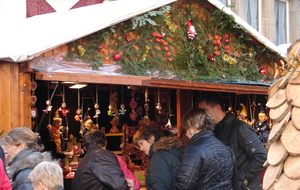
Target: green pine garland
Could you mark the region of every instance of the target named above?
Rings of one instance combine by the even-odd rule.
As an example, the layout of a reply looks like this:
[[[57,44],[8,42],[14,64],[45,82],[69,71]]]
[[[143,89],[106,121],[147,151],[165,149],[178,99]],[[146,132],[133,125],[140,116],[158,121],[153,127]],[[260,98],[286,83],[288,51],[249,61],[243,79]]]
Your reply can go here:
[[[122,54],[122,58],[117,61],[121,66],[122,73],[141,76],[156,76],[169,78],[176,76],[182,79],[189,80],[217,81],[236,82],[258,82],[266,76],[259,73],[259,68],[263,59],[267,61],[270,65],[274,63],[274,57],[266,47],[253,44],[252,40],[247,33],[244,28],[234,22],[234,18],[219,10],[210,10],[205,7],[201,10],[205,11],[199,15],[199,8],[192,5],[193,0],[185,4],[178,2],[172,4],[136,17],[132,19],[95,33],[75,42],[69,43],[69,51],[66,59],[73,61],[77,59],[90,63],[93,69],[97,69],[103,65],[103,60],[107,55],[102,54],[100,44],[102,43],[107,45],[108,58],[112,58],[114,53],[118,53]],[[216,61],[212,61],[208,59],[208,54],[213,54],[215,46],[213,42],[215,35],[222,36],[222,44],[219,48],[220,55],[215,56]],[[190,41],[187,37],[187,20],[192,18],[192,22],[196,29],[197,35],[194,40]],[[228,55],[225,49],[226,45],[230,46],[232,50],[236,50],[240,53]],[[224,43],[224,36],[225,32],[229,34],[231,40],[229,44]],[[79,44],[86,50],[83,55],[80,55],[77,48]],[[153,37],[153,32],[160,34],[165,33],[165,38]],[[133,38],[128,41],[125,40],[124,36],[129,34]],[[157,38],[165,40],[165,45],[157,41]],[[210,15],[205,18],[201,15]]]

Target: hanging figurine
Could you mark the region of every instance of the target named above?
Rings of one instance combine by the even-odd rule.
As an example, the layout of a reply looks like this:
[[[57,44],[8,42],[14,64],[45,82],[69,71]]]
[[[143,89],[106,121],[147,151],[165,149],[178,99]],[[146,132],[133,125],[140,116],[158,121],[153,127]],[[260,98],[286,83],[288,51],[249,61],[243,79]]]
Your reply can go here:
[[[258,114],[258,120],[255,120],[254,123],[254,129],[255,129],[257,134],[259,138],[263,144],[264,146],[267,142],[270,130],[268,122],[269,117],[266,114],[264,107],[260,104],[259,103],[260,108],[261,108],[259,113]]]
[[[126,113],[125,104],[121,104],[120,107],[121,109],[119,111],[119,115],[123,115],[123,117]]]
[[[93,118],[98,118],[101,113],[101,112],[99,108],[99,104],[97,103],[96,102],[94,106],[95,110],[95,116],[94,114]]]
[[[52,111],[52,107],[51,102],[50,100],[46,100],[46,104],[47,106],[45,110],[42,110],[46,113],[51,112]]]
[[[76,111],[76,116],[75,114],[74,118],[76,121],[80,121],[81,119],[81,112],[82,110],[78,108]]]
[[[53,124],[48,124],[47,129],[50,131],[52,140],[54,141],[56,149],[56,152],[60,153],[61,151],[62,153],[62,142],[63,138],[61,133],[60,130],[62,127],[63,129],[62,122],[62,118],[59,117],[59,110],[57,110],[53,119]]]
[[[194,26],[192,25],[191,20],[192,19],[188,19],[187,22],[187,27],[188,25],[187,30],[187,35],[189,40],[193,40],[197,34]]]
[[[62,110],[61,108],[60,111],[61,111],[63,116],[67,116],[67,114],[71,111],[68,109],[66,109],[66,104],[64,101],[61,105]]]

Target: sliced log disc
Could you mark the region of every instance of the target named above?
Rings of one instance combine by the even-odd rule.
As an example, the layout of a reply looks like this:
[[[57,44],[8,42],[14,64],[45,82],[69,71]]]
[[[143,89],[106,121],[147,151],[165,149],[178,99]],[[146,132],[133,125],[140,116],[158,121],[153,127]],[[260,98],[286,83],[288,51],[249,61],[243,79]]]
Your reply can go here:
[[[300,190],[300,180],[295,180],[289,179],[285,173],[283,173],[280,177],[278,181],[274,184],[274,190]]]
[[[300,54],[300,42],[299,40],[294,42],[291,44],[291,45],[288,49],[288,57],[293,57],[291,56]]]
[[[300,156],[295,156],[289,155],[286,159],[284,163],[284,171],[288,178],[296,180],[294,179],[300,179]]]
[[[273,98],[271,98],[267,101],[266,106],[270,108],[276,108],[283,104],[286,100],[286,89],[280,89],[275,93],[276,94],[271,97]]]
[[[268,95],[268,99],[272,98],[276,93],[279,89],[279,84],[281,83],[282,79],[281,77],[280,79],[279,79],[272,84],[269,88]]]
[[[288,155],[288,153],[282,143],[280,139],[277,139],[275,142],[270,145],[267,156],[267,160],[270,165],[277,165],[281,163],[285,160]]]
[[[295,72],[289,81],[290,85],[291,84],[299,85],[300,83],[300,67],[298,66]]]
[[[290,84],[288,84],[286,88],[286,96],[288,103],[289,101],[291,105],[298,107],[300,107],[300,85]]]
[[[274,125],[273,123],[272,128],[269,134],[268,140],[273,143],[274,142],[276,141],[281,134],[284,129],[286,125],[289,121],[291,116],[291,112],[288,112],[286,116],[279,122],[274,122]]]
[[[278,107],[276,108],[270,109],[269,114],[270,118],[275,122],[278,122],[282,120],[291,109],[291,106],[286,102],[284,103]]]
[[[281,138],[280,138],[282,143],[286,149],[289,154],[292,155],[300,155],[300,131],[296,129],[293,125],[292,121],[289,121],[289,122],[286,126],[282,133]]]
[[[287,85],[289,81],[293,75],[295,70],[293,69],[292,69],[286,74],[287,75],[283,77],[279,85],[280,90],[281,89],[286,88]]]
[[[294,127],[298,130],[300,130],[300,108],[296,107],[293,107],[292,110],[291,114],[292,112],[291,118],[292,116],[292,120]]]
[[[270,188],[279,178],[282,172],[283,168],[283,163],[280,164],[276,166],[271,166],[273,165],[268,166],[264,175],[263,182],[263,189],[266,190]]]

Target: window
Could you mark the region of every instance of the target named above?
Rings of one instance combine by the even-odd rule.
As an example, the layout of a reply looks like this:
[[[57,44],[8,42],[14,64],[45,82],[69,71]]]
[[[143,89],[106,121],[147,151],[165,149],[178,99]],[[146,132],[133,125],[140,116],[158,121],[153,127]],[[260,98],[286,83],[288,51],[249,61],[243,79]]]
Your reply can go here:
[[[226,5],[227,1],[228,0],[218,0],[225,5]]]
[[[288,30],[287,15],[288,11],[287,10],[287,2],[285,1],[279,0],[275,0],[275,6],[274,4],[275,10],[275,18],[276,26],[275,24],[276,38],[276,45],[278,45],[288,43],[287,39],[288,39],[287,33],[288,35],[287,28]]]
[[[259,6],[260,8],[259,3],[261,1],[257,0],[247,0],[245,1],[246,7],[246,22],[255,29],[258,30],[259,30],[259,24],[258,26],[259,16],[259,11],[258,13],[259,9],[260,11]]]

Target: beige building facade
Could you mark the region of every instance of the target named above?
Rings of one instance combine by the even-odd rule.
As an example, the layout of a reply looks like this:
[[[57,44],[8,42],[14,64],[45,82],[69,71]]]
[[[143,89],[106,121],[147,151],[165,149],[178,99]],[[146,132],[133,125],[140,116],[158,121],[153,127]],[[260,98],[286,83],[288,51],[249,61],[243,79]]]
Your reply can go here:
[[[250,25],[258,31],[276,45],[286,44],[295,42],[296,40],[300,39],[300,0],[218,0],[228,6],[230,6],[232,11],[247,22]]]

